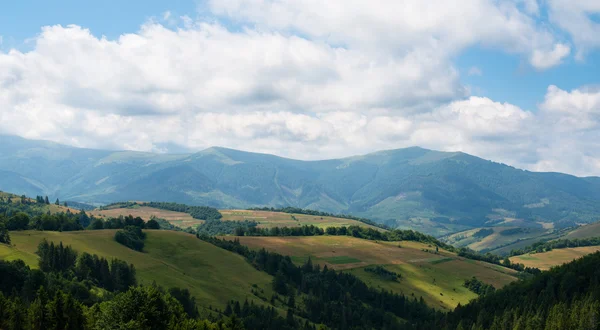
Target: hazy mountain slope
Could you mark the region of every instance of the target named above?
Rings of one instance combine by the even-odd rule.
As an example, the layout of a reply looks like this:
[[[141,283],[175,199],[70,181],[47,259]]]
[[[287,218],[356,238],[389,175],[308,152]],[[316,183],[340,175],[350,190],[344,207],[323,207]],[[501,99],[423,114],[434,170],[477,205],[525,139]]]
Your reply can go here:
[[[580,222],[594,222],[600,212],[600,180],[596,178],[580,178],[558,173],[533,173],[461,153],[449,153],[416,148],[383,151],[361,156],[326,161],[301,161],[222,148],[210,148],[194,154],[182,155],[164,155],[136,152],[115,152],[73,148],[43,141],[31,141],[15,137],[0,136],[0,189],[30,195],[45,194],[67,200],[103,203],[125,200],[175,201],[192,204],[205,204],[223,208],[261,206],[295,206],[339,213],[351,213],[436,234],[440,234],[473,227],[500,225],[516,217],[537,226],[536,222],[554,222],[558,227]]]

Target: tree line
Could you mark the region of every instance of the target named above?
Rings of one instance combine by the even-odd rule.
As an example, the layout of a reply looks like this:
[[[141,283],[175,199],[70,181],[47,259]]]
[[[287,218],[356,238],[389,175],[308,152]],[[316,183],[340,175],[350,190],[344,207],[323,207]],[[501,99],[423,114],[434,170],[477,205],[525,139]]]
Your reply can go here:
[[[534,275],[542,272],[537,268],[530,267],[526,267],[522,264],[518,263],[513,263],[506,257],[503,259],[496,255],[490,253],[482,254],[467,248],[462,248],[458,249],[458,256],[474,260],[478,260],[502,266],[516,270],[520,272],[523,272]]]
[[[261,228],[254,226],[248,228],[238,227],[230,233],[218,233],[221,234],[233,234],[236,236],[319,236],[323,235],[338,236],[348,236],[370,240],[391,241],[414,241],[434,245],[449,251],[455,251],[455,248],[436,239],[435,237],[411,230],[402,230],[398,229],[382,231],[371,228],[353,225],[352,226],[330,227],[323,229],[313,225],[305,225],[297,227],[283,227]]]
[[[514,249],[510,251],[510,256],[514,256],[529,253],[539,253],[551,251],[554,249],[571,248],[575,247],[594,246],[600,245],[600,237],[591,237],[593,238],[569,239],[561,239],[550,241],[543,241],[537,242],[529,246],[519,249]]]
[[[279,212],[293,214],[302,214],[323,217],[330,217],[348,219],[354,220],[377,227],[383,229],[390,229],[389,227],[377,222],[367,218],[358,217],[350,215],[344,214],[336,214],[314,210],[298,208],[296,207],[282,207],[280,208],[268,207],[249,208],[248,210],[260,211]]]
[[[193,218],[201,220],[217,220],[222,218],[222,214],[215,208],[206,206],[190,206],[188,205],[170,202],[151,202],[147,203],[144,203],[144,205],[155,208],[186,213],[190,214]]]
[[[492,293],[495,292],[495,288],[492,285],[482,282],[475,277],[474,276],[470,279],[466,279],[463,285],[463,286],[480,296],[487,295]]]

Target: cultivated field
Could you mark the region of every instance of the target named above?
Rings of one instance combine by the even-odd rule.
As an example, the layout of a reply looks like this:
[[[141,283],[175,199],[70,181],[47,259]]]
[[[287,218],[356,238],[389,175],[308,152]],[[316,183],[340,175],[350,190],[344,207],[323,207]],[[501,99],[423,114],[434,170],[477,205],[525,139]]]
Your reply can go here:
[[[510,258],[511,262],[521,263],[528,267],[533,267],[545,270],[549,269],[552,267],[564,264],[589,254],[600,251],[600,246],[590,246],[586,247],[580,247],[559,249],[555,249],[548,252],[531,254],[527,254],[516,256]]]
[[[486,250],[487,251],[502,247],[510,250],[512,245],[511,243],[515,243],[530,239],[537,241],[539,237],[547,234],[549,230],[541,228],[523,228],[523,232],[507,235],[502,234],[503,231],[514,229],[519,227],[491,227],[487,228],[477,228],[453,234],[443,239],[443,241],[457,247],[467,247],[476,251]],[[494,232],[484,237],[476,237],[475,234],[482,229],[492,229]]]
[[[302,264],[310,257],[313,262],[332,268],[351,272],[364,280],[372,286],[384,288],[410,296],[423,297],[430,306],[442,309],[453,309],[459,303],[464,304],[477,296],[462,286],[464,280],[475,276],[484,282],[501,287],[515,280],[513,270],[490,264],[461,258],[450,252],[440,250],[439,254],[422,251],[435,249],[425,244],[414,242],[380,242],[365,240],[344,236],[314,236],[312,237],[236,237],[243,244],[255,249],[265,248],[286,255],[290,255],[297,264]],[[367,265],[383,265],[387,269],[401,274],[403,278],[397,282],[382,280],[375,275],[364,270]]]
[[[579,227],[576,229],[570,232],[564,237],[563,238],[569,239],[599,237],[600,237],[600,222],[590,224]]]
[[[75,250],[99,255],[108,258],[118,258],[135,265],[138,279],[142,284],[150,285],[154,282],[166,288],[175,287],[188,288],[202,307],[214,306],[223,307],[230,298],[243,301],[247,298],[258,303],[262,302],[251,294],[253,284],[264,290],[264,297],[271,298],[271,276],[255,269],[240,256],[204,242],[192,235],[171,231],[148,231],[144,254],[133,250],[113,241],[115,230],[101,230],[99,231],[53,232],[31,231],[11,232],[12,246],[0,245],[0,259],[10,260],[22,259],[32,267],[37,268],[37,258],[35,252],[40,241],[45,238],[51,241],[72,245]]]
[[[89,212],[89,214],[98,217],[106,218],[131,215],[135,217],[139,217],[147,221],[153,216],[155,217],[164,219],[168,221],[172,224],[183,228],[194,227],[205,222],[201,220],[195,219],[187,213],[165,210],[144,206],[136,205],[135,207],[129,208],[117,208],[105,210],[94,210]]]
[[[240,210],[219,210],[223,216],[222,220],[227,221],[241,221],[246,220],[259,222],[259,228],[286,227],[297,227],[305,225],[313,225],[321,228],[349,226],[353,225],[381,230],[381,229],[356,220],[333,217],[325,217],[300,214],[292,214],[279,212]]]

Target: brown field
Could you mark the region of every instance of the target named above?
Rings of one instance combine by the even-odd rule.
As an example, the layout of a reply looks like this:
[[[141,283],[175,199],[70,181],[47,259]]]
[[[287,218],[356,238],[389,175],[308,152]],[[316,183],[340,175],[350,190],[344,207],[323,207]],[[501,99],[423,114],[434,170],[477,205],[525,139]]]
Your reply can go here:
[[[144,206],[139,206],[132,208],[118,208],[106,210],[94,210],[89,212],[89,214],[98,217],[106,218],[111,217],[126,216],[131,215],[135,217],[139,217],[147,221],[153,216],[164,219],[177,226],[184,228],[190,227],[190,226],[194,227],[204,222],[204,221],[192,218],[192,216],[187,213],[165,210]]]
[[[499,288],[515,280],[515,271],[495,265],[461,258],[448,251],[440,250],[438,254],[423,251],[423,249],[432,250],[436,249],[425,244],[414,242],[378,242],[343,236],[314,236],[312,237],[236,237],[242,244],[254,249],[264,248],[268,250],[291,256],[292,260],[298,264],[302,264],[310,257],[313,262],[335,269],[351,272],[365,281],[370,285],[417,297],[422,296],[429,305],[441,309],[452,309],[459,303],[464,304],[477,296],[462,286],[465,280],[475,276],[482,281]],[[387,269],[401,274],[403,278],[397,282],[382,280],[363,269],[369,265],[382,265]],[[235,237],[226,237],[227,240]]]
[[[332,217],[326,217],[298,214],[291,214],[279,212],[242,210],[219,210],[223,216],[222,220],[227,221],[241,221],[246,220],[259,222],[259,228],[286,227],[297,227],[305,225],[313,225],[321,228],[349,226],[353,225],[381,230],[381,229],[361,222],[356,220]]]
[[[595,252],[600,251],[600,246],[590,246],[586,247],[579,247],[573,248],[555,249],[551,251],[542,253],[528,254],[511,257],[509,261],[516,263],[521,263],[528,267],[534,267],[543,270],[547,270],[555,266],[561,265]]]

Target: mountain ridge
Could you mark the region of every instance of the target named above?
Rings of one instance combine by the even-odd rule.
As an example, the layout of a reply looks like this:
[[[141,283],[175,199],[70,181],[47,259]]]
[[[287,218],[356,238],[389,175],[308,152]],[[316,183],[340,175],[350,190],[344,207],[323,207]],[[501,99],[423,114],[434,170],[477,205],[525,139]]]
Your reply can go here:
[[[65,146],[51,142],[0,136],[0,189],[30,196],[45,195],[66,200],[98,204],[129,200],[173,201],[196,205],[208,205],[222,208],[275,207],[290,206],[314,209],[335,213],[345,213],[371,218],[395,227],[412,228],[434,234],[443,234],[477,227],[501,225],[506,221],[517,219],[535,227],[541,222],[555,223],[558,227],[593,222],[600,213],[600,177],[581,178],[569,174],[527,171],[460,152],[444,152],[415,147],[377,151],[372,153],[338,159],[300,160],[221,147],[211,147],[192,154],[157,154],[144,152],[97,150]]]

